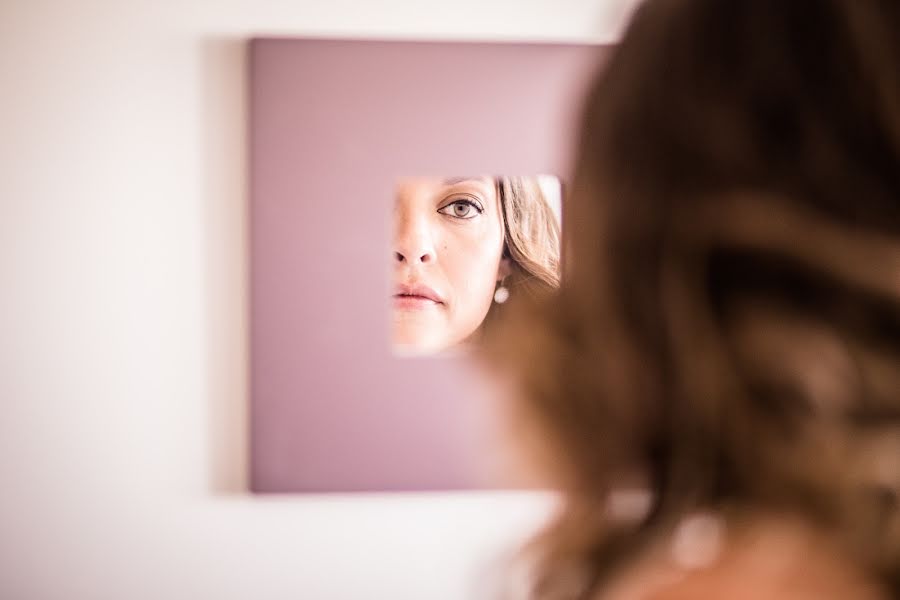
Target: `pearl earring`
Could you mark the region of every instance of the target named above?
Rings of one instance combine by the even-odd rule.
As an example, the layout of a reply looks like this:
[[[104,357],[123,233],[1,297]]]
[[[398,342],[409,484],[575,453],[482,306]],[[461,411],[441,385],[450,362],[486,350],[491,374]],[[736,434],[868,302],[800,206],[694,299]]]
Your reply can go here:
[[[501,284],[496,290],[494,296],[494,301],[498,304],[503,304],[508,300],[509,296],[509,289]]]

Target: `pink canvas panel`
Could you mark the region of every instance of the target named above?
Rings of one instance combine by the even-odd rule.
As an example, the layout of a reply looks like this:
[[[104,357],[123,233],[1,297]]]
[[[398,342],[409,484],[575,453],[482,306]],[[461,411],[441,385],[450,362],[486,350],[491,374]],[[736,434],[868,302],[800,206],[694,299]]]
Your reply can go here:
[[[572,155],[574,126],[582,92],[605,50],[591,45],[255,39],[250,43],[251,431],[251,488],[258,492],[324,492],[474,489],[489,486],[491,398],[474,377],[466,358],[445,356],[402,358],[392,354],[389,333],[391,215],[396,183],[401,177],[482,174],[558,174],[565,181]]]

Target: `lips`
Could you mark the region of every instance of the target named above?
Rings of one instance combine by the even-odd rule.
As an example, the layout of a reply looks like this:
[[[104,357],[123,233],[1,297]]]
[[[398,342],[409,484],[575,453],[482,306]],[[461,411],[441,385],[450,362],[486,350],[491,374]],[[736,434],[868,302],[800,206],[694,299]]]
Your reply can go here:
[[[407,285],[403,284],[395,287],[393,298],[394,306],[398,308],[413,309],[418,309],[444,305],[444,299],[440,294],[428,286],[421,284],[417,284]]]

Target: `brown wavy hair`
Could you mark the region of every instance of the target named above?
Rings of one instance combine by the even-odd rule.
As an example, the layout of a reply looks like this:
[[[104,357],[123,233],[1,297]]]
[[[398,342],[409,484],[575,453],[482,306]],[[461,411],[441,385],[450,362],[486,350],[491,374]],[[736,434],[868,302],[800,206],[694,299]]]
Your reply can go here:
[[[488,358],[522,383],[522,414],[537,426],[563,493],[564,510],[531,548],[536,561],[535,598],[589,597],[605,585],[621,566],[670,533],[683,516],[702,509],[724,514],[791,514],[834,537],[855,565],[900,598],[900,94],[900,4],[894,0],[645,0],[585,100],[576,167],[564,209],[567,255],[560,290],[539,297],[511,298],[510,312],[488,348]],[[610,495],[631,481],[649,492],[650,507],[636,519],[620,520],[607,511]]]

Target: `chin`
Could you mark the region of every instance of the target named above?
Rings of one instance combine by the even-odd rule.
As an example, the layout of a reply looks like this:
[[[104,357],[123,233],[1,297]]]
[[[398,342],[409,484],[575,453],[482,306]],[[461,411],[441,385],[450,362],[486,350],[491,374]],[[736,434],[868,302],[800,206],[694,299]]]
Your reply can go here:
[[[401,342],[395,340],[392,345],[394,353],[400,356],[422,356],[433,355],[442,351],[446,348],[445,344],[430,343],[424,342]]]
[[[448,346],[447,341],[440,336],[434,335],[434,333],[419,330],[419,328],[401,327],[395,327],[392,338],[392,346],[395,353],[399,355],[410,356],[433,354],[441,351]]]

